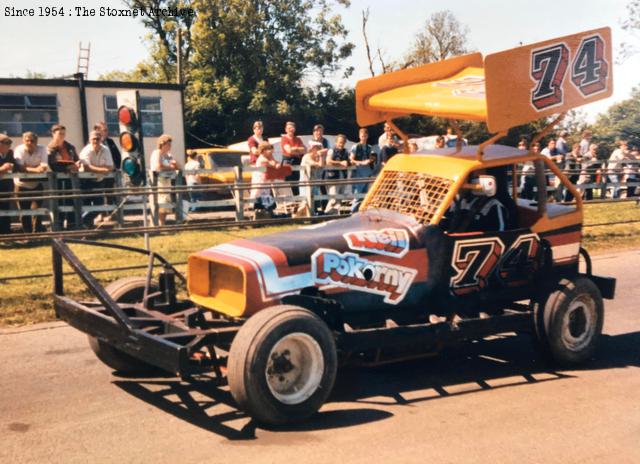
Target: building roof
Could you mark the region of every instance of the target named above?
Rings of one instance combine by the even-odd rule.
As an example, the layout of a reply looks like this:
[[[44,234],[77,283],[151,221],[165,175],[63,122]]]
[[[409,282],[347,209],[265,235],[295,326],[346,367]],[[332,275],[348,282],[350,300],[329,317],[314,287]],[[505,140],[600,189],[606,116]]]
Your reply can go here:
[[[115,88],[138,89],[171,90],[181,91],[184,87],[184,85],[164,83],[136,82],[106,81],[96,80],[83,80],[85,88]],[[31,86],[47,86],[74,87],[78,87],[78,80],[74,79],[46,79],[0,78],[0,85]]]

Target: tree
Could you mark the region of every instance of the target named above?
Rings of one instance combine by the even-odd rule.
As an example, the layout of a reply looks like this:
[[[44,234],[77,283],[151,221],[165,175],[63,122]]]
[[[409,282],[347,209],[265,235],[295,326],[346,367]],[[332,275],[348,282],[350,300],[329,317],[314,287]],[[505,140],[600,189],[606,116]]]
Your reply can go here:
[[[143,15],[142,22],[149,30],[150,57],[132,72],[111,74],[105,77],[131,77],[168,82],[174,81],[177,56],[176,39],[178,28],[184,31],[182,52],[184,65],[186,122],[187,130],[205,139],[225,143],[246,135],[243,131],[250,126],[252,118],[280,120],[307,114],[309,108],[307,88],[326,88],[324,78],[339,71],[344,59],[351,55],[353,44],[346,41],[347,32],[342,23],[340,15],[335,12],[337,6],[349,7],[349,0],[126,0],[126,5],[137,8],[192,8],[196,13],[195,18]],[[343,71],[348,75],[353,69],[347,68]]]
[[[622,28],[633,36],[636,40],[640,39],[640,0],[631,0],[627,6],[627,16],[622,21]],[[621,53],[620,60],[622,61],[638,52],[638,45],[624,41],[621,46]]]
[[[640,87],[635,87],[632,91],[630,98],[615,104],[608,108],[607,112],[599,115],[592,129],[594,134],[594,138],[599,144],[604,152],[611,153],[615,147],[616,140],[623,139],[628,141],[631,146],[640,147]]]
[[[469,30],[467,26],[460,23],[451,11],[445,10],[432,14],[426,22],[423,31],[417,34],[413,47],[405,58],[405,67],[429,63],[446,59],[451,57],[468,53],[467,37]]]

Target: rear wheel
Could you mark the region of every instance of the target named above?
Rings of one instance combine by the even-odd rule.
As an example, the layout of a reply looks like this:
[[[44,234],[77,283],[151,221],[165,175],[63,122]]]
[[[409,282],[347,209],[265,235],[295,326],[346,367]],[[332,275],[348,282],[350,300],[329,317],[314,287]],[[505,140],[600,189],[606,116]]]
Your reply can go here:
[[[542,349],[543,353],[558,363],[565,365],[573,365],[582,363],[590,359],[594,353],[601,334],[604,320],[604,311],[602,298],[598,288],[589,278],[579,277],[574,280],[562,279],[554,289],[536,303],[534,313],[538,345]]]
[[[276,425],[301,421],[313,415],[326,400],[333,386],[337,368],[337,356],[333,335],[325,323],[312,312],[297,306],[282,305],[265,309],[253,316],[241,327],[232,344],[228,362],[228,381],[231,392],[238,405],[257,421],[267,424]]]
[[[99,359],[105,364],[115,370],[124,373],[134,373],[147,372],[158,369],[153,366],[146,363],[117,349],[103,340],[89,335],[89,345]],[[139,303],[143,301],[146,277],[130,277],[117,280],[108,285],[105,289],[108,294],[118,303]],[[155,292],[159,288],[153,283],[148,291]]]

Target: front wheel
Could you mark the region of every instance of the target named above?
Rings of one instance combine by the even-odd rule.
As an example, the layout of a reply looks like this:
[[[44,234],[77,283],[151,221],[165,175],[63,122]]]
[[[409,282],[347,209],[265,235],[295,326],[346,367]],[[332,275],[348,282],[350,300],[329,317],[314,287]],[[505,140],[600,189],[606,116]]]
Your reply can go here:
[[[326,400],[333,386],[337,369],[337,358],[334,338],[326,324],[312,312],[297,306],[281,305],[265,309],[253,316],[241,327],[232,344],[228,360],[228,381],[231,392],[238,405],[252,417],[262,423],[276,425],[302,421],[315,413]]]
[[[119,350],[105,341],[101,339],[88,335],[89,345],[99,359],[105,364],[118,372],[130,374],[149,372],[158,369],[150,365]],[[105,288],[106,291],[116,303],[141,303],[143,299],[146,282],[146,277],[129,277],[115,280]],[[157,285],[153,282],[149,291],[154,292],[158,290]]]
[[[553,290],[535,304],[534,313],[538,345],[546,356],[563,365],[574,365],[582,363],[590,359],[594,353],[601,334],[604,320],[604,306],[599,289],[589,278],[579,277],[574,280],[562,279]]]

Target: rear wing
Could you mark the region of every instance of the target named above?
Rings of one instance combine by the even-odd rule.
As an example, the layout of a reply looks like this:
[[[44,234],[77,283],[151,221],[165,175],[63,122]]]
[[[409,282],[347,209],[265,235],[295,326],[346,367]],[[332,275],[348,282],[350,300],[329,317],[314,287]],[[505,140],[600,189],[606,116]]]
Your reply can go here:
[[[576,107],[609,97],[613,92],[611,29],[606,27],[545,41],[488,55],[484,59],[480,52],[390,73],[359,81],[356,86],[356,109],[358,122],[362,127],[409,114],[419,114],[454,119],[485,121],[490,132],[499,132],[556,113],[561,113]]]

